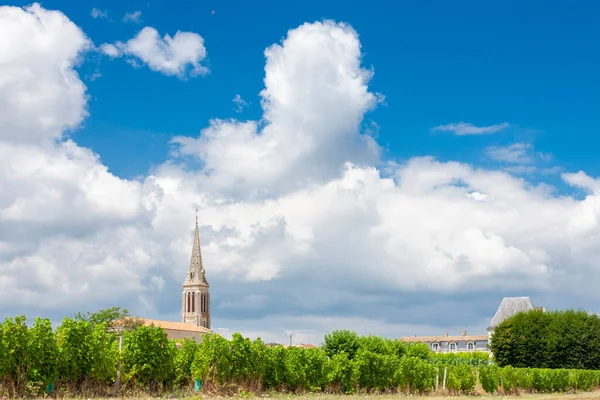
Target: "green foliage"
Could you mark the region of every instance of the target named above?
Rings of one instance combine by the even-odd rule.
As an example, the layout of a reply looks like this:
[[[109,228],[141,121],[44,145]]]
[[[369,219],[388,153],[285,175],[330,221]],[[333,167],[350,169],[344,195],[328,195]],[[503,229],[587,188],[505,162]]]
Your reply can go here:
[[[490,362],[489,357],[489,353],[485,352],[466,352],[462,353],[432,353],[429,359],[434,364],[439,366],[446,365],[458,365],[465,364],[473,366],[488,365]]]
[[[92,330],[91,325],[87,321],[64,318],[62,324],[57,330],[56,335],[59,352],[59,359],[58,368],[61,379],[73,382],[80,382],[89,377],[93,367],[92,340]]]
[[[174,378],[174,363],[176,348],[174,341],[168,340],[167,335],[162,328],[142,326],[135,330],[129,331],[124,334],[123,345],[123,368],[128,380],[132,380],[136,383],[143,386],[150,385],[150,390],[155,390],[157,384],[166,385],[171,383]]]
[[[204,382],[216,379],[217,383],[221,385],[232,378],[230,373],[231,363],[230,347],[228,341],[219,335],[215,334],[205,335],[197,350],[196,355],[191,367],[192,375]]]
[[[116,337],[112,334],[108,333],[104,323],[95,324],[91,333],[91,345],[89,349],[92,362],[92,368],[88,375],[90,379],[107,384],[113,382],[116,378],[117,373],[118,349],[118,345]]]
[[[575,310],[547,312],[540,310],[534,310],[524,313],[520,313],[506,320],[497,327],[491,339],[490,347],[498,364],[502,366],[510,365],[514,367],[524,368],[581,369],[600,369],[600,319],[597,315]]]
[[[323,349],[327,355],[330,358],[338,354],[343,353],[347,354],[349,359],[353,359],[360,346],[358,335],[354,332],[347,330],[336,330],[329,334],[325,335]]]
[[[333,386],[334,390],[337,389],[345,393],[353,393],[353,364],[346,353],[342,352],[331,357],[327,368],[328,372],[328,382]]]
[[[284,384],[285,378],[285,368],[284,357],[286,349],[280,345],[276,347],[267,347],[265,350],[265,373],[263,381],[264,383],[264,387],[271,390],[280,388]]]
[[[3,364],[4,366],[4,373],[10,382],[17,391],[22,391],[24,385],[28,378],[29,353],[30,333],[26,324],[26,320],[25,316],[17,316],[14,320],[10,318],[6,319],[3,325],[3,334],[2,339],[5,356]]]
[[[379,353],[374,351],[363,349],[361,348],[356,355],[354,362],[355,368],[355,376],[359,387],[366,389],[378,389],[382,390],[391,386],[396,386],[397,376],[396,372],[399,366],[399,360],[397,356],[392,354]]]
[[[30,380],[47,384],[54,381],[58,376],[58,348],[50,320],[38,318],[34,321],[34,326],[30,329],[28,349],[29,359],[28,374]]]
[[[405,386],[407,386],[411,392],[415,391],[420,393],[426,390],[433,388],[435,384],[436,368],[430,363],[420,359],[417,357],[403,357],[400,363],[398,374],[400,375],[399,382]]]
[[[416,357],[422,359],[426,359],[430,358],[435,354],[431,351],[426,343],[409,343],[405,344],[402,342],[398,341],[399,344],[404,344],[404,346],[399,346],[398,356],[401,357],[405,355],[409,357]]]
[[[501,377],[501,373],[500,368],[496,365],[491,365],[487,366],[486,365],[479,367],[479,380],[484,390],[489,393],[493,393],[497,392],[500,382]]]
[[[191,370],[193,361],[197,351],[197,343],[193,340],[187,338],[179,342],[180,346],[176,351],[174,362],[175,374],[175,383],[180,386],[190,385],[192,383],[193,379]]]
[[[345,331],[337,331],[329,336],[330,346],[326,348],[268,347],[259,339],[252,341],[236,333],[230,341],[216,334],[205,335],[199,345],[189,338],[180,342],[178,347],[161,328],[138,326],[124,331],[122,354],[118,350],[118,338],[110,325],[113,317],[108,314],[71,319],[66,318],[54,333],[48,319],[36,319],[32,327],[28,327],[24,317],[9,318],[0,327],[0,393],[19,396],[40,395],[48,382],[56,382],[58,387],[78,387],[82,394],[90,386],[106,389],[116,378],[118,362],[122,361],[123,386],[141,388],[154,392],[171,388],[173,383],[189,389],[194,379],[199,378],[205,390],[224,390],[244,398],[265,390],[304,392],[340,392],[404,390],[413,393],[430,391],[446,370],[446,388],[454,392],[473,393],[478,379],[485,392],[519,393],[523,391],[545,393],[590,390],[600,387],[600,370],[554,368],[515,368],[509,365],[501,367],[488,361],[488,353],[432,354],[426,345],[408,343],[372,336],[355,337],[356,350],[351,357],[343,348],[352,352],[354,336]],[[552,318],[538,314],[535,320],[540,324],[537,328],[515,328],[514,321],[504,326],[525,335],[543,332],[539,326],[546,326],[548,330],[566,333]],[[572,313],[564,320],[581,327],[582,314]],[[581,354],[570,361],[583,360],[581,365],[592,359]],[[547,347],[558,351],[559,345],[550,341]],[[552,366],[553,356],[546,354],[546,362]]]

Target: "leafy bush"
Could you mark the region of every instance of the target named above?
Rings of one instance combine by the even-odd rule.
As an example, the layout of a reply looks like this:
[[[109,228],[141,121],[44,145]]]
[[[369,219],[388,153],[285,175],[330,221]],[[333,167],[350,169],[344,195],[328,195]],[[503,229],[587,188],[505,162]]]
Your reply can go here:
[[[175,376],[175,383],[179,386],[184,386],[192,384],[192,374],[191,369],[197,349],[197,345],[194,340],[187,338],[179,342],[180,346],[176,351],[174,360]]]
[[[28,378],[32,381],[47,384],[54,381],[58,376],[58,348],[51,323],[48,319],[37,318],[32,329],[30,328],[28,350],[29,355]]]
[[[24,390],[24,386],[27,381],[28,375],[29,355],[30,333],[26,324],[26,320],[25,316],[17,316],[15,319],[7,318],[3,326],[3,334],[2,339],[5,356],[3,361],[4,374],[9,383],[11,392],[16,390],[18,394],[22,394]]]
[[[493,393],[497,392],[500,382],[501,376],[501,372],[499,367],[495,365],[490,365],[488,366],[483,366],[479,367],[479,380],[484,390],[489,393]]]
[[[345,393],[353,393],[353,376],[354,378],[353,364],[346,353],[342,352],[333,356],[330,360],[327,368],[328,372],[328,382],[332,385],[334,390],[337,391],[341,390]]]
[[[416,357],[403,357],[400,363],[399,370],[399,383],[408,387],[411,392],[415,391],[420,393],[426,390],[433,388],[435,384],[436,369],[432,364],[420,359]]]
[[[174,363],[176,348],[174,341],[168,340],[167,335],[162,328],[141,326],[138,329],[126,332],[123,339],[123,369],[126,375],[126,380],[145,387],[149,385],[149,389],[153,391],[157,389],[157,385],[162,385],[163,388],[172,382],[174,377]]]
[[[323,349],[327,355],[330,358],[338,354],[345,353],[351,361],[353,359],[360,346],[358,335],[354,332],[347,330],[336,330],[331,333],[324,336],[324,340]]]

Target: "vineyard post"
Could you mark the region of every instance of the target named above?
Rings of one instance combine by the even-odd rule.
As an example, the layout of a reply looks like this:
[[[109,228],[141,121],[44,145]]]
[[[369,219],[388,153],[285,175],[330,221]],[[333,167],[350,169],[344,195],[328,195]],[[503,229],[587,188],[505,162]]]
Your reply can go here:
[[[443,390],[447,389],[446,388],[446,380],[447,372],[447,368],[446,365],[444,369],[443,384]]]
[[[438,391],[439,387],[439,366],[436,371],[436,379],[435,390]]]
[[[121,368],[121,361],[122,343],[123,339],[122,332],[119,332],[119,356],[117,370],[116,389],[116,390],[118,394],[120,388]]]

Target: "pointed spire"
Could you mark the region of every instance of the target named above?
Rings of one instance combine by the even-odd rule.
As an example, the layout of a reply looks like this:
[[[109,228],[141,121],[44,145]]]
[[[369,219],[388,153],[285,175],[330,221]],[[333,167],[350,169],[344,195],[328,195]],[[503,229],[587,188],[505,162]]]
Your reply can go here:
[[[205,272],[203,265],[201,252],[201,248],[199,236],[198,216],[197,214],[198,210],[196,208],[196,216],[195,233],[194,238],[191,258],[187,281],[191,283],[198,283],[208,285],[208,282],[206,281]]]

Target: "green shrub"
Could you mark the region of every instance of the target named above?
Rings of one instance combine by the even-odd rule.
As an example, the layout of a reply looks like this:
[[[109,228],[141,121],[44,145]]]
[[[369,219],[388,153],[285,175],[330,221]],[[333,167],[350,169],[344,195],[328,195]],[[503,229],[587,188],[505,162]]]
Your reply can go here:
[[[126,375],[126,380],[130,381],[152,391],[157,391],[159,385],[165,386],[173,382],[174,378],[174,363],[176,348],[174,341],[168,340],[167,335],[162,328],[142,326],[137,329],[125,333],[123,340],[123,369]]]
[[[412,392],[418,392],[420,393],[426,390],[433,388],[435,384],[436,368],[430,363],[415,357],[403,357],[400,362],[399,371],[400,378],[399,380],[402,385],[407,387]]]
[[[487,392],[492,394],[497,392],[500,382],[501,376],[501,372],[499,367],[495,365],[491,365],[487,366],[483,366],[479,367],[479,380],[481,384],[483,389]]]
[[[353,371],[354,367],[347,354],[342,352],[333,356],[329,361],[327,369],[328,371],[328,382],[333,386],[334,390],[340,390],[346,393],[353,393],[353,378],[354,376]]]
[[[197,349],[197,343],[192,339],[187,338],[179,342],[180,346],[176,351],[174,360],[175,378],[175,383],[180,386],[186,386],[191,384],[193,380],[191,369]]]

